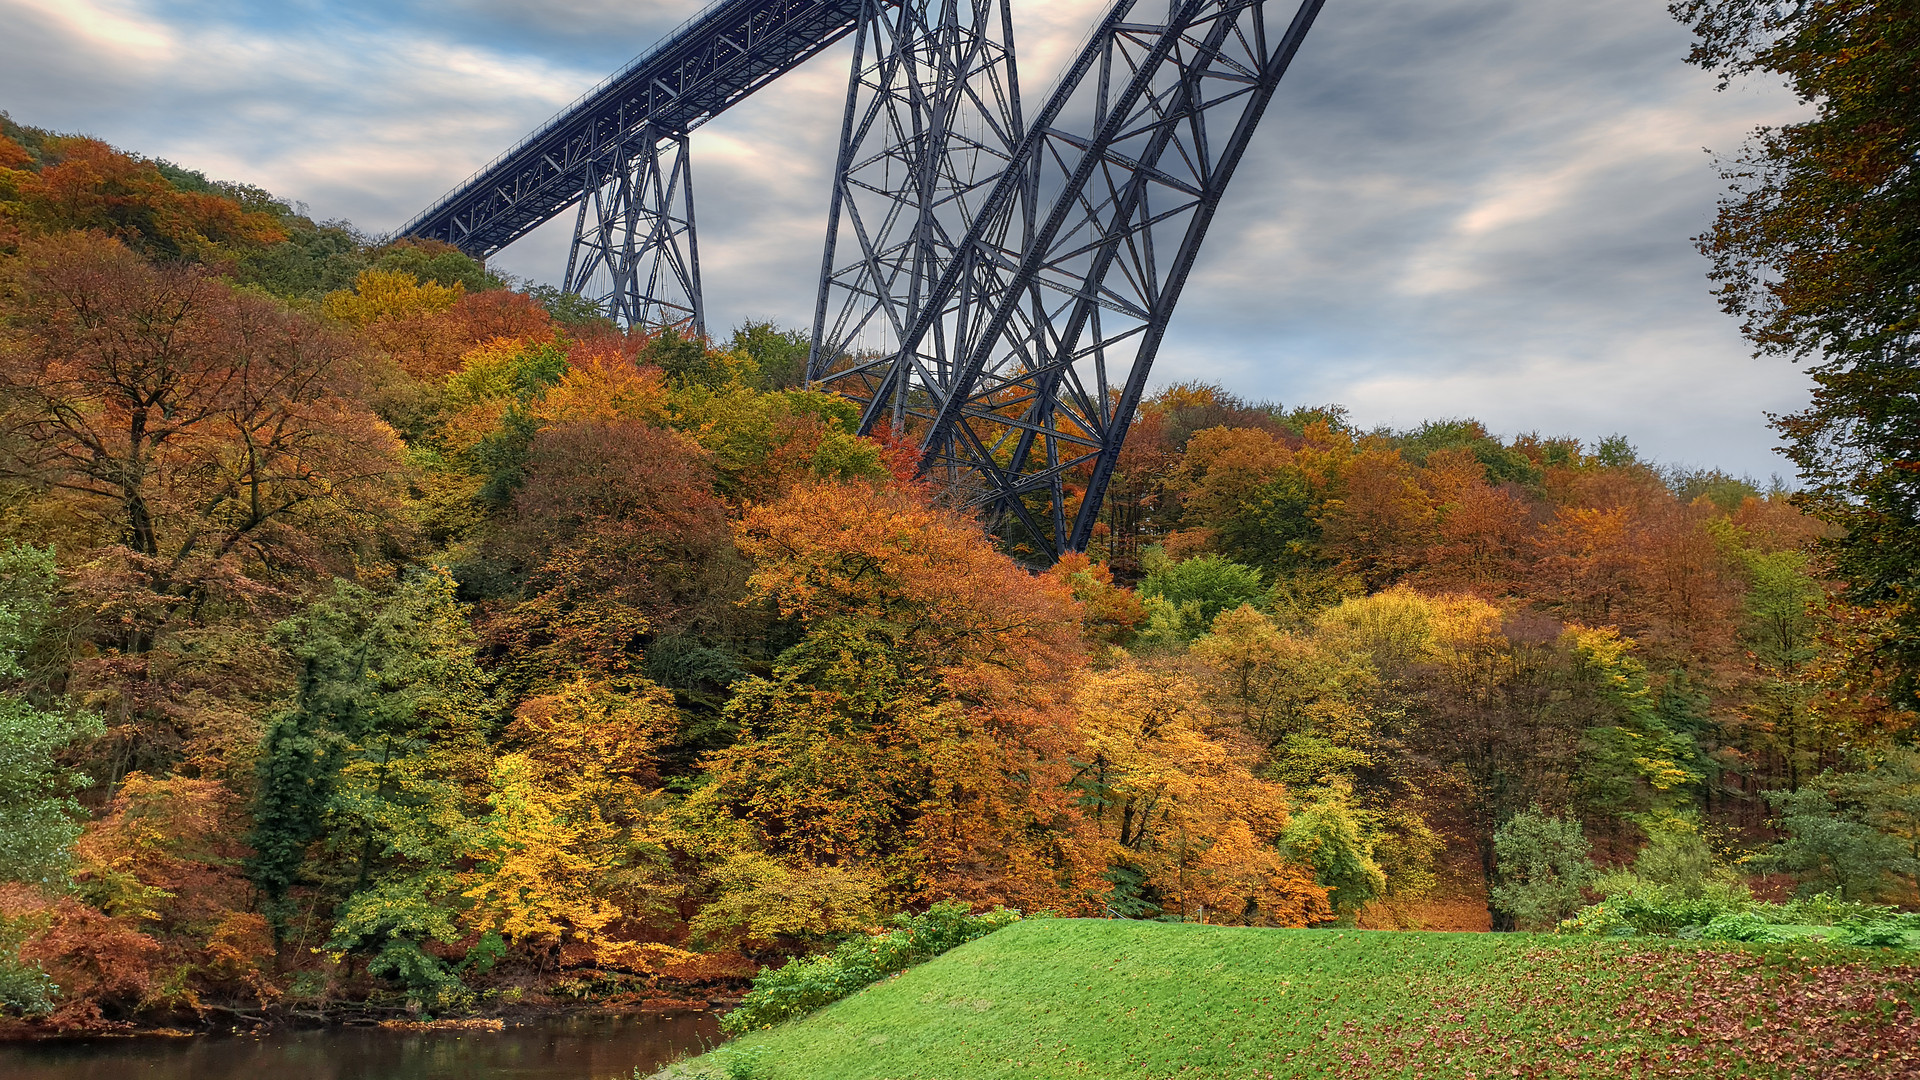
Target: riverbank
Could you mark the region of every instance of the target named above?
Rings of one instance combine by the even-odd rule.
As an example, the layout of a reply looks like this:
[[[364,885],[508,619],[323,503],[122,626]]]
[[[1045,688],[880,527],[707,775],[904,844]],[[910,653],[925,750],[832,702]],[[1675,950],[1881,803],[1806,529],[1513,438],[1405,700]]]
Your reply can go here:
[[[171,1038],[72,1039],[0,1046],[0,1075],[12,1080],[217,1080],[559,1080],[627,1080],[713,1046],[722,1038],[712,1015],[621,1015],[579,1012],[502,1025],[502,1030],[421,1030],[360,1026]]]
[[[1027,1078],[1208,1076],[1627,1076],[1911,1076],[1920,1071],[1920,985],[1909,954],[1804,943],[1762,945],[1478,934],[1275,930],[1092,920],[1031,920],[973,942],[808,1017],[745,1037],[711,1054],[667,1068],[660,1078],[756,1077],[771,1080],[967,1080],[1016,1074]]]
[[[0,1046],[75,1041],[187,1038],[203,1036],[262,1035],[270,1032],[348,1029],[429,1032],[484,1032],[578,1021],[593,1022],[609,1019],[672,1016],[716,1017],[738,1004],[747,984],[742,980],[712,989],[684,988],[651,995],[619,995],[607,1000],[567,1001],[535,1000],[496,1005],[456,1016],[436,1017],[421,1014],[399,1003],[383,1004],[355,1001],[239,1008],[229,1004],[199,1002],[198,1009],[152,1010],[137,1020],[65,1031],[41,1019],[0,1017]]]

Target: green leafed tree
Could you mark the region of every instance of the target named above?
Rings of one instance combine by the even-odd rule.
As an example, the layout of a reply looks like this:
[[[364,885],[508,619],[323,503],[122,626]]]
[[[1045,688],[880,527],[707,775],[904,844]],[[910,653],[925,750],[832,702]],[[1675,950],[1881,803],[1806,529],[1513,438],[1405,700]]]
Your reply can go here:
[[[1361,813],[1352,805],[1350,789],[1338,783],[1316,791],[1306,803],[1295,810],[1282,837],[1288,857],[1312,867],[1316,881],[1329,889],[1328,898],[1340,923],[1351,926],[1361,908],[1387,891],[1386,876],[1374,858],[1374,844],[1363,825]]]
[[[1865,770],[1824,773],[1797,790],[1769,794],[1785,837],[1765,854],[1769,865],[1796,875],[1803,893],[1838,892],[1848,900],[1876,900],[1908,895],[1920,881],[1920,756],[1910,751],[1895,751]]]
[[[506,282],[487,270],[482,263],[455,247],[439,242],[409,238],[395,242],[374,254],[372,261],[376,269],[405,271],[424,281],[432,281],[447,287],[463,286],[469,293],[501,288]]]
[[[1146,599],[1149,618],[1148,638],[1166,641],[1189,641],[1208,631],[1217,615],[1244,605],[1263,606],[1267,595],[1259,570],[1214,555],[1202,555],[1174,563],[1163,558],[1148,560],[1149,572],[1139,589]]]
[[[730,343],[733,351],[752,360],[758,374],[756,381],[760,390],[777,391],[800,387],[806,380],[806,364],[810,348],[810,339],[806,332],[797,330],[783,330],[772,322],[750,320],[734,330]]]
[[[427,997],[441,989],[439,961],[420,952],[425,939],[457,939],[450,911],[459,893],[452,867],[466,849],[475,808],[462,789],[462,777],[485,776],[487,678],[475,664],[473,637],[446,573],[426,572],[410,577],[385,596],[344,581],[278,632],[301,667],[295,696],[270,725],[258,768],[259,785],[248,869],[275,914],[286,915],[285,899],[297,886],[316,889],[337,901],[339,916],[329,948],[341,954],[368,953],[378,974],[394,974]]]
[[[84,812],[72,796],[88,779],[58,762],[58,754],[65,746],[102,730],[98,718],[71,710],[43,708],[16,692],[0,692],[0,824],[0,880],[53,884],[64,882],[73,842],[80,835]],[[26,654],[51,614],[56,579],[53,550],[11,543],[0,549],[0,688],[27,676]]]
[[[1920,171],[1913,164],[1920,159],[1920,0],[1676,0],[1671,11],[1697,33],[1691,62],[1722,74],[1723,87],[1739,76],[1761,75],[1782,79],[1811,111],[1799,122],[1759,128],[1723,171],[1732,184],[1712,229],[1701,238],[1724,309],[1737,318],[1758,352],[1806,364],[1816,385],[1808,408],[1775,421],[1806,486],[1802,498],[1812,510],[1846,530],[1826,543],[1854,601],[1886,608],[1892,619],[1874,664],[1892,677],[1901,707],[1914,709],[1920,682]]]
[[[1495,832],[1493,842],[1499,878],[1490,888],[1490,903],[1522,929],[1549,929],[1581,908],[1584,902],[1584,890],[1596,881],[1596,870],[1588,855],[1590,848],[1577,818],[1548,816],[1536,806],[1517,813]]]
[[[552,317],[555,322],[572,329],[589,329],[612,330],[615,324],[596,301],[574,293],[569,293],[556,286],[543,284],[527,287],[526,294]]]

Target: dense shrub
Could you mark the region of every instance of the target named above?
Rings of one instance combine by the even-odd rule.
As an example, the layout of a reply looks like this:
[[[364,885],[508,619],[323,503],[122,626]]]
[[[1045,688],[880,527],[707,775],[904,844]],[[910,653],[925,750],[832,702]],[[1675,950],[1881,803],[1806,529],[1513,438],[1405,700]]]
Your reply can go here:
[[[1585,908],[1558,924],[1555,932],[1562,933],[1609,936],[1631,936],[1639,932],[1611,903],[1603,902]]]
[[[0,1014],[11,1013],[29,1016],[45,1014],[53,1009],[58,989],[53,980],[37,963],[20,962],[0,953]]]
[[[1770,904],[1761,909],[1771,922],[1779,924],[1825,926],[1834,926],[1846,923],[1868,923],[1896,918],[1896,909],[1887,905],[1844,899],[1839,893],[1830,891],[1796,898],[1780,904]]]
[[[1741,917],[1756,910],[1749,892],[1730,869],[1717,862],[1695,816],[1666,813],[1635,818],[1649,838],[1631,866],[1599,875],[1592,884],[1605,900],[1561,924],[1561,929],[1568,932],[1710,937],[1725,940],[1762,940],[1753,923]],[[1761,914],[1758,926],[1772,922]]]
[[[1908,944],[1906,921],[1893,919],[1883,919],[1869,922],[1865,921],[1845,923],[1836,928],[1838,932],[1830,939],[1842,944],[1869,947],[1904,947]]]
[[[1703,927],[1724,916],[1735,915],[1746,910],[1749,902],[1745,893],[1734,888],[1709,889],[1696,892],[1683,892],[1664,886],[1641,883],[1636,886],[1610,895],[1605,903],[1639,933],[1668,936],[1689,928]]]
[[[1590,848],[1577,819],[1546,816],[1537,806],[1514,815],[1495,832],[1493,839],[1500,880],[1489,889],[1493,905],[1512,916],[1522,928],[1550,928],[1580,909],[1584,889],[1594,881],[1595,870],[1587,854]]]
[[[1699,929],[1699,937],[1707,940],[1753,942],[1759,942],[1779,940],[1781,936],[1767,919],[1754,911],[1743,911],[1717,916]]]
[[[1560,924],[1560,932],[1596,934],[1646,934],[1658,936],[1709,936],[1704,929],[1722,919],[1749,912],[1751,905],[1744,893],[1731,887],[1688,894],[1650,883],[1638,882],[1633,887],[1612,892],[1605,901],[1588,907]],[[1762,922],[1772,925],[1777,921],[1760,915]],[[1736,940],[1759,940],[1754,938],[1740,938]]]
[[[1684,895],[1672,889],[1638,881],[1634,888],[1612,891],[1605,901],[1588,907],[1559,925],[1560,932],[1610,936],[1651,935],[1689,937],[1707,940],[1753,942],[1781,941],[1808,935],[1807,926],[1833,927],[1832,933],[1817,934],[1834,943],[1868,947],[1909,947],[1909,932],[1920,931],[1920,914],[1898,914],[1891,907],[1841,900],[1831,893],[1780,904],[1752,902],[1736,886]]]
[[[749,1031],[812,1012],[884,978],[1018,921],[1019,913],[1002,908],[974,916],[963,902],[936,903],[925,915],[896,915],[891,932],[847,940],[829,954],[795,959],[784,966],[758,976],[740,1006],[721,1020],[722,1029],[732,1034]]]

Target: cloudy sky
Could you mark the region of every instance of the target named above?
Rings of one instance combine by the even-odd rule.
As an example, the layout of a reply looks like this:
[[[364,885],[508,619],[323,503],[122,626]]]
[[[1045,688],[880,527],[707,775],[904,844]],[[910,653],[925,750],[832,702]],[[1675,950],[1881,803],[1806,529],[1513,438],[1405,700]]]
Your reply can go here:
[[[1687,239],[1707,226],[1721,185],[1706,150],[1733,151],[1750,128],[1796,115],[1784,91],[1759,85],[1716,94],[1710,78],[1682,64],[1688,37],[1653,0],[1330,0],[1237,173],[1155,368],[1157,381],[1208,378],[1251,398],[1346,404],[1361,423],[1407,426],[1428,418],[1475,416],[1498,432],[1626,436],[1656,459],[1765,476],[1784,471],[1763,414],[1797,407],[1805,379],[1782,361],[1754,360],[1708,294],[1704,262]],[[696,0],[0,0],[0,107],[24,124],[89,134],[223,178],[245,180],[376,233],[394,228],[697,9]],[[693,148],[710,322],[724,328],[750,316],[809,323],[848,50],[842,45],[697,132]],[[1033,105],[1104,6],[1103,0],[1014,0],[1020,64]],[[538,281],[559,275],[567,237],[547,228],[500,254],[494,265]]]

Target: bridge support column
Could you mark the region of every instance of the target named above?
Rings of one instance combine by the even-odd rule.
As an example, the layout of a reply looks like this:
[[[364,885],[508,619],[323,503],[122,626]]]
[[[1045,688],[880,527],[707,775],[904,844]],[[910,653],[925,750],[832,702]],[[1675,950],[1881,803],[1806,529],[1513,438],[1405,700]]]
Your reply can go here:
[[[649,123],[630,133],[604,165],[589,162],[564,283],[565,291],[593,300],[608,316],[628,326],[674,327],[684,333],[703,336],[705,327],[698,258],[688,134],[663,132]]]
[[[913,352],[900,348],[990,192],[1013,158],[1024,131],[1008,0],[866,0],[860,15],[831,200],[808,373],[810,384],[852,396],[864,407],[863,430],[884,425],[899,433],[913,425],[928,384],[944,385],[953,367],[952,341],[934,336]],[[1008,241],[1004,220],[989,242]]]
[[[986,200],[900,349],[912,358],[945,338],[952,364],[929,389],[918,434],[922,472],[939,477],[987,515],[1012,552],[1040,566],[1086,546],[1169,320],[1226,188],[1260,119],[1325,0],[1118,0],[1035,117],[1000,183]],[[1024,232],[1018,247],[999,241],[1011,221]]]

